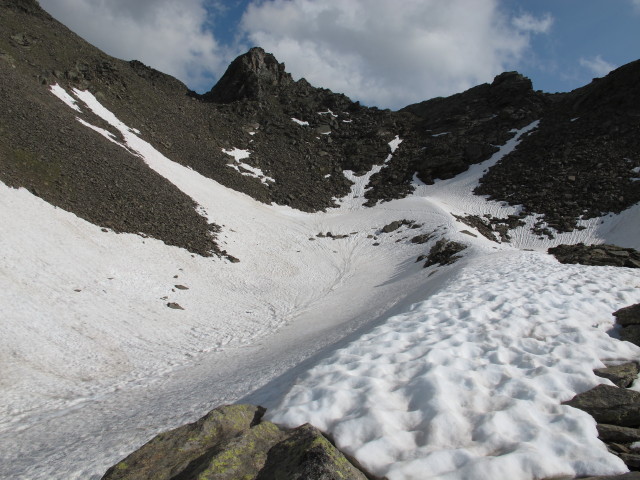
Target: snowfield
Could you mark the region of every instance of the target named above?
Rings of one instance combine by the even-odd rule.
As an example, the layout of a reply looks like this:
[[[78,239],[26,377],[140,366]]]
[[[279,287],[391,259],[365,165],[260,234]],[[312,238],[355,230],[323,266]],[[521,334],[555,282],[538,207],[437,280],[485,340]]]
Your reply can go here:
[[[310,215],[281,206],[261,204],[164,157],[87,93],[53,86],[50,91],[76,111],[80,122],[132,152],[190,196],[207,219],[222,226],[219,245],[241,261],[199,257],[151,238],[105,231],[24,191],[0,185],[0,296],[3,305],[0,320],[0,479],[98,479],[109,466],[162,431],[196,419],[219,404],[247,400],[265,405],[271,420],[288,425],[310,422],[332,435],[340,446],[376,474],[396,479],[452,478],[477,479],[500,478],[529,479],[570,475],[621,473],[627,468],[598,441],[594,421],[587,414],[559,403],[606,380],[593,374],[593,368],[640,358],[640,348],[609,336],[614,310],[640,301],[640,277],[631,269],[561,265],[544,252],[548,246],[563,242],[610,243],[640,248],[640,205],[613,216],[583,222],[587,228],[549,241],[532,236],[524,226],[515,232],[512,244],[499,244],[463,233],[473,229],[455,220],[454,214],[506,215],[518,210],[470,194],[484,170],[514,148],[535,124],[519,131],[493,158],[457,177],[428,186],[416,182],[414,196],[368,208],[361,207],[369,178],[388,158],[363,177],[344,172],[355,183],[350,194],[339,201],[339,208]],[[443,236],[468,245],[461,260],[451,266],[422,268],[415,260]],[[81,117],[89,109],[121,132],[124,143]],[[407,218],[421,226],[382,233],[386,223]],[[238,167],[250,152],[236,148],[227,152]],[[428,244],[414,244],[409,239],[419,234],[434,234]],[[403,148],[398,136],[389,146]],[[254,171],[257,181],[272,180]]]

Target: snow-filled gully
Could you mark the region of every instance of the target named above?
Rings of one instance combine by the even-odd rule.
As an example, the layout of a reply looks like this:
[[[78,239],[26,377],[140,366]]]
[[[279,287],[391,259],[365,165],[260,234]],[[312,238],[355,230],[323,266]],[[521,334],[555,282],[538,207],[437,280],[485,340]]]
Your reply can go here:
[[[0,292],[4,307],[0,328],[0,390],[4,401],[0,411],[0,479],[97,479],[106,468],[159,432],[195,419],[221,403],[249,401],[267,406],[271,418],[289,426],[310,421],[333,435],[337,443],[373,472],[391,479],[458,478],[470,479],[501,478],[528,479],[567,475],[619,473],[625,468],[598,440],[591,417],[559,403],[605,380],[591,373],[606,362],[640,359],[640,348],[607,336],[613,310],[640,301],[640,279],[629,269],[561,265],[543,252],[522,250],[547,246],[522,228],[509,246],[460,233],[470,228],[455,221],[453,214],[510,214],[514,209],[470,195],[483,170],[513,148],[534,124],[518,132],[492,159],[455,178],[429,186],[417,184],[414,196],[365,209],[361,202],[369,176],[355,177],[351,194],[339,201],[340,207],[324,213],[306,214],[283,207],[262,205],[162,156],[86,92],[65,90],[55,85],[51,91],[79,114],[88,108],[121,132],[126,147],[197,202],[203,215],[223,227],[220,245],[242,261],[238,264],[197,256],[155,240],[106,232],[27,193],[0,185],[0,220],[7,230],[0,239]],[[594,221],[573,240],[602,241],[609,239],[638,248],[634,223],[611,218]],[[450,267],[424,269],[414,259],[442,236],[468,244],[464,258]],[[423,227],[380,234],[380,227],[398,219],[414,220]],[[428,246],[410,243],[412,235],[436,232]],[[167,309],[166,302],[177,301],[185,310]],[[316,236],[327,231],[346,238]],[[87,125],[116,143],[106,131]],[[636,206],[620,216],[638,215]],[[398,149],[400,137],[389,144]]]

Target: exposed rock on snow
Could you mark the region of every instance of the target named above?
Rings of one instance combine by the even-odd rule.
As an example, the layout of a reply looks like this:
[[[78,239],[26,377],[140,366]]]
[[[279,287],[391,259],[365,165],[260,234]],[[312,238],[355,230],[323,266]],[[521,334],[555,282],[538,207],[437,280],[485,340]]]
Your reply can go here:
[[[640,252],[634,249],[605,244],[597,245],[587,245],[580,243],[573,245],[560,245],[548,249],[548,252],[556,257],[561,263],[570,264],[578,264],[598,266],[613,266],[633,268],[640,268]]]
[[[439,239],[436,243],[430,250],[426,257],[426,261],[424,265],[425,268],[436,264],[443,265],[448,265],[453,263],[461,257],[457,254],[467,248],[466,245],[461,244],[461,243],[445,239]]]
[[[230,405],[217,408],[196,422],[160,434],[107,471],[102,480],[146,480],[152,478],[156,480],[185,479],[197,478],[201,480],[271,480],[276,479],[299,480],[327,480],[332,479],[355,480],[367,480],[366,476],[349,462],[317,429],[308,424],[292,429],[282,429],[262,418],[266,409],[250,405]]]

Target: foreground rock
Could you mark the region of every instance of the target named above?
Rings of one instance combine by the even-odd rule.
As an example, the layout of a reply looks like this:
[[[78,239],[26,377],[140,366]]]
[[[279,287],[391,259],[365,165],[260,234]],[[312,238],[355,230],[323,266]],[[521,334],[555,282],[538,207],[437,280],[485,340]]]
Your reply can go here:
[[[548,249],[548,252],[556,257],[561,263],[568,264],[579,264],[595,266],[612,266],[634,268],[640,268],[640,252],[631,248],[625,248],[613,245],[587,245],[580,243],[575,245],[560,245]]]
[[[599,376],[608,379],[618,387],[626,388],[630,386],[637,377],[639,372],[638,364],[634,362],[630,362],[624,364],[606,367],[594,370],[594,373]]]
[[[307,424],[288,431],[262,419],[265,408],[248,405],[229,405],[215,409],[196,422],[160,434],[106,472],[102,480],[185,480],[189,479],[208,480],[265,480],[269,479],[308,480],[366,480],[366,476],[349,462],[315,427]]]
[[[588,391],[576,396],[565,404],[582,410],[590,414],[598,423],[602,423],[627,427],[635,427],[640,426],[640,392],[629,390],[608,385],[600,385]]]
[[[640,346],[640,304],[635,304],[619,310],[613,313],[616,318],[616,322],[620,327],[619,335],[621,340],[628,341],[636,345]]]

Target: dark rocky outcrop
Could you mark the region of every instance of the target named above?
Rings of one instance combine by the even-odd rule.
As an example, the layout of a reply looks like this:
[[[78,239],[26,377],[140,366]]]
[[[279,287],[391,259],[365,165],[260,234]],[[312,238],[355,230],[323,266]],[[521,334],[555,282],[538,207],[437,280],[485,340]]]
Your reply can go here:
[[[349,462],[316,428],[306,424],[293,429],[285,430],[262,418],[265,412],[264,408],[247,405],[230,405],[217,408],[196,422],[160,434],[136,451],[108,470],[102,478],[108,480],[195,480],[271,480],[276,479],[299,480],[367,480],[366,476]]]
[[[285,87],[294,83],[291,75],[285,71],[285,65],[278,62],[273,55],[265,52],[262,48],[254,47],[246,53],[236,58],[230,65],[225,73],[215,86],[201,98],[208,101],[220,103],[229,103],[239,100],[260,100],[266,95],[274,93],[278,87]]]
[[[567,264],[579,264],[597,266],[612,266],[634,268],[640,268],[640,253],[635,249],[603,244],[595,245],[586,245],[581,243],[572,245],[563,244],[548,249],[548,253],[554,255],[559,262]]]
[[[451,264],[457,261],[461,256],[457,254],[467,248],[465,245],[457,242],[442,238],[435,243],[431,248],[429,252],[426,256],[426,260],[424,264],[424,268],[438,264],[442,266]]]

